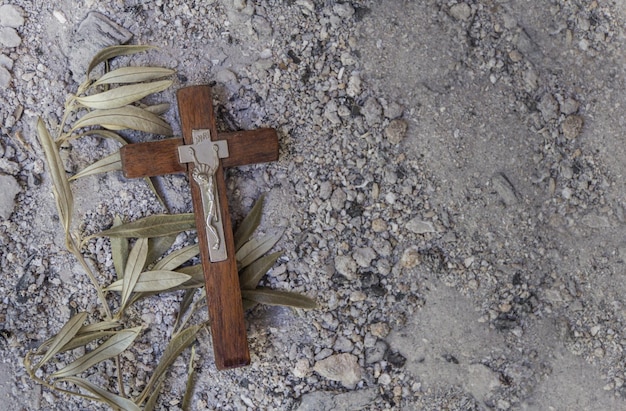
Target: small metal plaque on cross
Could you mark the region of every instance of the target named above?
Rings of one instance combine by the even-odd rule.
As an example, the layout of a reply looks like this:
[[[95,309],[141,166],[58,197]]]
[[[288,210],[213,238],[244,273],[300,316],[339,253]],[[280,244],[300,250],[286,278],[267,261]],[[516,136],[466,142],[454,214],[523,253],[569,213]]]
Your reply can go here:
[[[146,177],[183,172],[187,171],[189,176],[201,258],[204,274],[216,365],[219,370],[247,365],[250,361],[236,261],[232,228],[229,214],[223,168],[233,166],[274,161],[278,160],[278,139],[275,129],[264,129],[217,134],[210,86],[193,86],[178,90],[177,96],[183,139],[171,139],[127,145],[120,150],[124,175],[129,178]]]

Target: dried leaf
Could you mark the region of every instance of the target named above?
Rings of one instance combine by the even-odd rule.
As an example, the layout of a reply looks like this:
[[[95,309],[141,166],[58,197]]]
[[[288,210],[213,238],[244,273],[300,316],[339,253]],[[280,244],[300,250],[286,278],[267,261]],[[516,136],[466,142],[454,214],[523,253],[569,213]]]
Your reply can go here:
[[[120,322],[116,320],[106,320],[86,325],[81,328],[78,334],[79,335],[86,333],[91,333],[96,331],[109,330],[116,327],[120,325]]]
[[[155,409],[157,401],[160,395],[165,378],[164,379],[164,375],[160,380],[152,394],[149,396],[144,407],[144,411],[152,411]]]
[[[176,319],[173,329],[176,330],[181,322],[184,316],[188,310],[192,303],[196,290],[197,289],[187,289],[181,301],[180,305]]]
[[[259,304],[253,301],[245,299],[242,299],[243,310],[246,311],[253,308]]]
[[[170,80],[163,80],[149,83],[143,83],[117,87],[100,93],[82,97],[77,97],[76,100],[79,104],[89,108],[103,110],[120,108],[136,102],[151,94],[160,92],[170,87],[174,83]]]
[[[199,245],[192,245],[190,246],[184,247],[169,254],[155,264],[153,268],[155,270],[171,270],[175,269],[185,262],[194,257],[199,255]]]
[[[83,312],[77,314],[68,321],[54,338],[51,342],[48,349],[43,357],[34,368],[35,371],[46,363],[68,343],[78,332],[81,328],[83,323],[87,317],[87,313]]]
[[[154,183],[152,178],[150,177],[145,177],[144,179],[150,189],[157,198],[162,207],[167,210],[167,207],[163,199],[157,190]]]
[[[163,119],[150,112],[135,106],[125,106],[120,108],[108,109],[101,109],[95,110],[81,117],[74,125],[71,131],[72,132],[84,127],[97,126],[101,126],[113,130],[130,129],[168,136],[172,134],[172,129]]]
[[[186,386],[185,393],[183,397],[182,404],[181,406],[182,410],[187,411],[190,409],[190,403],[193,396],[194,382],[195,371],[193,365],[195,358],[195,346],[192,346],[188,369],[188,376]]]
[[[191,276],[190,280],[184,284],[182,288],[196,288],[203,287],[205,284],[203,269],[202,264],[198,264],[196,265],[188,266],[177,269],[176,271],[181,273],[186,274]]]
[[[130,223],[126,223],[120,226],[113,227],[98,234],[89,237],[84,241],[99,236],[144,238],[151,237],[167,236],[189,230],[195,229],[195,221],[193,212],[192,213],[176,214],[172,215],[166,214],[155,215],[142,218]]]
[[[44,124],[42,119],[39,117],[37,125],[38,136],[44,151],[47,163],[49,167],[53,185],[53,193],[55,198],[60,219],[63,225],[64,230],[67,236],[70,230],[71,217],[73,208],[73,197],[57,147]]]
[[[170,249],[176,239],[177,235],[171,235],[169,236],[155,237],[149,239],[148,250],[148,254],[146,259],[146,263],[144,269],[148,266],[156,261],[160,257],[168,250]]]
[[[170,104],[168,103],[162,103],[160,104],[159,104],[143,107],[145,110],[150,112],[156,115],[161,115],[167,112],[170,108]]]
[[[97,331],[89,333],[83,334],[77,334],[74,338],[61,348],[59,352],[63,352],[71,350],[80,347],[85,346],[93,341],[98,340],[115,335],[118,331],[112,331]]]
[[[64,139],[57,140],[57,146],[71,138],[80,138],[89,136],[93,136],[115,140],[116,141],[123,145],[127,145],[128,143],[125,138],[121,136],[117,133],[107,130],[97,129],[91,129],[93,130],[88,130],[82,133],[77,135],[73,134]]]
[[[246,267],[268,252],[278,241],[284,232],[282,230],[274,234],[268,235],[261,238],[255,238],[250,240],[241,247],[236,253],[236,259],[242,268]]]
[[[243,244],[247,242],[252,234],[258,227],[261,220],[265,195],[261,195],[249,213],[241,223],[234,235],[235,243],[235,250],[239,250]]]
[[[73,383],[82,388],[88,391],[92,394],[96,396],[96,398],[102,402],[107,404],[115,409],[120,409],[126,411],[139,411],[142,409],[129,399],[113,394],[106,390],[88,381],[88,380],[76,377],[66,377],[61,380]]]
[[[139,238],[130,252],[125,269],[122,287],[121,302],[120,304],[123,310],[133,291],[145,264],[148,251],[148,238]]]
[[[129,242],[127,238],[119,237],[111,237],[110,242],[111,240],[112,257],[114,266],[118,279],[123,279],[124,275],[124,272],[128,258],[129,252]],[[122,219],[117,215],[115,215],[113,223],[113,227],[117,227],[123,224]]]
[[[111,171],[118,171],[122,170],[122,164],[120,154],[120,152],[118,151],[92,164],[79,172],[75,175],[70,178],[69,181],[88,176]]]
[[[138,83],[157,79],[169,76],[175,73],[175,70],[158,67],[122,67],[105,74],[96,81],[93,85],[96,86],[103,84],[115,84]]]
[[[141,403],[153,389],[156,383],[185,348],[192,344],[195,340],[198,332],[204,325],[195,325],[188,328],[175,335],[168,344],[152,376],[142,392],[139,403]]]
[[[110,59],[118,56],[135,54],[152,49],[157,48],[153,46],[139,45],[117,45],[115,46],[111,46],[103,49],[94,56],[88,67],[86,72],[86,76],[89,77],[90,73],[97,65]]]
[[[73,342],[81,338],[85,335],[94,335],[98,332],[102,332],[116,327],[120,325],[118,321],[110,320],[106,320],[99,322],[90,324],[82,326],[78,332],[73,338],[70,342],[64,345],[59,352],[67,351],[72,348],[68,348]],[[40,345],[35,352],[36,355],[41,355],[45,353],[55,337],[52,337]]]
[[[100,362],[115,356],[119,354],[129,347],[139,334],[141,327],[133,328],[117,331],[116,334],[92,351],[88,353],[51,375],[51,378],[63,378],[80,373]]]
[[[261,279],[274,264],[283,253],[284,252],[280,251],[260,258],[247,267],[239,274],[240,286],[243,289],[254,289],[258,284]]]
[[[284,306],[309,309],[317,308],[317,303],[312,299],[306,296],[295,293],[284,291],[265,288],[261,287],[254,290],[241,290],[242,298],[262,304]]]
[[[191,276],[180,272],[163,270],[157,270],[155,271],[147,271],[141,273],[134,287],[133,292],[161,292],[178,286],[191,279]],[[123,280],[117,280],[105,289],[105,291],[121,291],[123,288]]]

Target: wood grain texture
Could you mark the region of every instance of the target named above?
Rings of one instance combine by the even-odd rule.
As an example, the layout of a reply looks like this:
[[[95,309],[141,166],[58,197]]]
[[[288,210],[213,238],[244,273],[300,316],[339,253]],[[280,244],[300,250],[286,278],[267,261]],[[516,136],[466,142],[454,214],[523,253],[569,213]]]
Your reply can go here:
[[[187,172],[187,166],[178,162],[178,147],[183,144],[183,139],[174,138],[159,141],[131,144],[121,147],[120,152],[124,176],[128,178],[151,177],[168,174]],[[222,167],[229,167],[274,161],[278,159],[279,148],[276,130],[269,128],[257,130],[217,133],[217,140],[227,140],[229,147],[229,157],[222,159]]]
[[[217,190],[221,207],[221,214],[228,256],[228,260],[212,263],[209,258],[207,238],[200,189],[191,176],[193,165],[189,164],[189,176],[192,192],[192,197],[205,280],[215,359],[217,369],[228,369],[248,365],[250,360],[236,261],[232,228],[228,208],[223,168],[219,166],[215,175]],[[214,140],[217,135],[212,102],[211,90],[210,86],[194,86],[181,89],[177,93],[183,138],[186,144],[193,144],[192,129],[210,129]]]

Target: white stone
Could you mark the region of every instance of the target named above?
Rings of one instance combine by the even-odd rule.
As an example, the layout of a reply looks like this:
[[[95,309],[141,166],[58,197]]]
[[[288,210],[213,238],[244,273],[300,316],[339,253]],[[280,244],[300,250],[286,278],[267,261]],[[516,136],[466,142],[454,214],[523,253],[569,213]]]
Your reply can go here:
[[[337,256],[334,262],[336,271],[348,279],[356,279],[356,273],[357,265],[353,258],[349,256]]]
[[[471,15],[471,9],[469,5],[465,3],[459,3],[450,7],[450,15],[456,19],[465,21],[468,20]]]
[[[432,223],[427,221],[423,221],[418,218],[414,218],[407,223],[407,229],[412,232],[416,234],[422,234],[429,233],[437,231],[436,230]]]
[[[355,9],[348,3],[336,3],[333,7],[333,11],[340,17],[345,19],[349,18],[354,15],[355,11]]]
[[[358,265],[365,268],[370,266],[372,261],[377,257],[376,252],[370,247],[364,247],[362,248],[357,248],[353,253],[353,258]]]
[[[0,27],[0,43],[6,47],[18,47],[21,43],[21,39],[14,28],[8,27]]]
[[[0,6],[0,24],[1,26],[17,28],[24,24],[23,10],[19,7],[12,5],[5,4],[5,5]]]
[[[353,387],[361,380],[362,374],[362,370],[358,363],[358,358],[352,354],[345,353],[333,355],[323,360],[317,362],[314,367],[314,371],[326,378],[335,381],[339,381],[345,386],[349,388]]]
[[[11,80],[11,75],[9,71],[5,68],[1,66],[0,67],[0,88],[6,89],[10,84]]]
[[[351,97],[356,97],[361,94],[361,79],[359,74],[355,73],[350,76],[350,77],[346,91],[347,95]]]
[[[9,218],[13,212],[15,205],[15,197],[21,190],[20,186],[14,177],[7,175],[0,175],[0,192],[3,194],[0,197],[0,218],[5,220]]]

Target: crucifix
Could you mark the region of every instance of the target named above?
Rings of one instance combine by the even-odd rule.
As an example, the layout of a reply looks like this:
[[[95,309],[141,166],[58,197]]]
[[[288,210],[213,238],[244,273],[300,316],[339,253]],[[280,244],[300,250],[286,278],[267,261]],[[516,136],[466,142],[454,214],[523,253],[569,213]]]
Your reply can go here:
[[[228,167],[273,161],[278,160],[278,139],[275,129],[264,129],[224,133],[217,133],[210,86],[203,85],[183,88],[177,92],[177,97],[183,138],[170,139],[126,145],[120,149],[124,175],[128,178],[148,177],[174,173],[187,172],[189,176],[208,305],[216,366],[220,370],[248,365],[250,361],[231,223],[229,213],[223,167]]]

